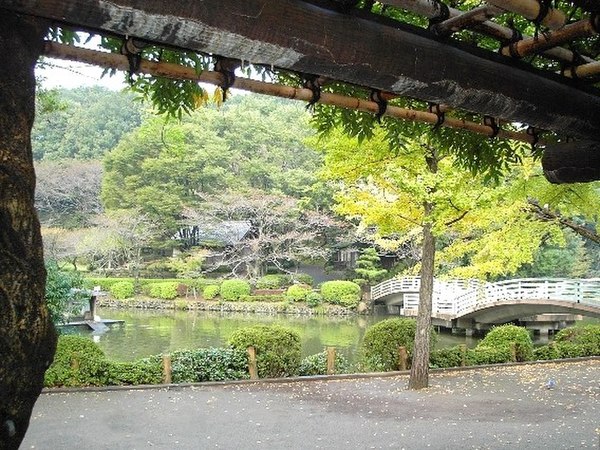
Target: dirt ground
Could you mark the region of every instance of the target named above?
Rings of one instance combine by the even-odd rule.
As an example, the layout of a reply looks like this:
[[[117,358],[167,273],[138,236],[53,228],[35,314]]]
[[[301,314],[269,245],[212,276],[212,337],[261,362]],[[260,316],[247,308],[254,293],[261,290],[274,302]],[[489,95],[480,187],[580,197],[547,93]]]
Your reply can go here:
[[[505,448],[528,449],[600,449],[600,359],[583,361],[473,369],[457,372],[437,372],[430,375],[430,388],[416,392],[407,390],[408,375],[292,382],[210,385],[141,390],[85,391],[43,394],[36,403],[30,428],[21,449],[53,449],[209,449],[364,449],[379,448],[410,449],[494,449]]]

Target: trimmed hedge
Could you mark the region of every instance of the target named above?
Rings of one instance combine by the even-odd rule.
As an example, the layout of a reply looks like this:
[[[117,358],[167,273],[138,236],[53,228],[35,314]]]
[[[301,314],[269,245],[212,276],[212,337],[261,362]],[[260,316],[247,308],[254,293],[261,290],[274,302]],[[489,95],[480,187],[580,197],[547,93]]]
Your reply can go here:
[[[326,302],[352,308],[357,306],[359,304],[361,296],[361,289],[359,285],[351,281],[335,280],[325,282],[321,285],[320,292]]]
[[[228,348],[201,348],[193,350],[184,350],[176,351],[171,354],[172,362],[172,379],[174,383],[188,382],[221,381],[243,379],[249,378],[248,371],[248,359],[246,351]]]
[[[202,295],[205,300],[210,300],[214,299],[217,295],[219,295],[220,290],[220,286],[218,285],[206,285],[202,291]]]
[[[513,358],[512,351],[509,345],[502,345],[498,347],[490,347],[479,345],[474,349],[467,349],[467,365],[474,365],[497,364],[511,362]]]
[[[243,280],[234,279],[232,280],[225,280],[221,285],[220,294],[223,300],[230,301],[238,301],[245,296],[250,295],[251,291],[250,285],[247,281]]]
[[[148,292],[150,297],[154,298],[170,300],[175,299],[178,295],[178,287],[180,283],[171,281],[166,281],[168,282],[153,283],[149,285]]]
[[[462,364],[463,356],[463,352],[460,346],[455,346],[455,347],[439,349],[431,351],[430,354],[430,367],[435,368],[441,368],[460,367]]]
[[[287,290],[285,295],[287,299],[291,301],[298,302],[305,301],[308,295],[312,290],[310,286],[298,284],[290,286]]]
[[[245,352],[249,346],[255,347],[257,359],[258,375],[262,378],[269,378],[291,376],[297,375],[301,360],[301,342],[299,332],[277,325],[258,325],[237,330],[229,337],[229,344],[234,348]]]
[[[378,371],[390,371],[397,370],[399,365],[399,355],[398,350],[400,346],[406,347],[409,354],[412,353],[416,329],[416,320],[407,318],[391,318],[379,322],[373,325],[366,330],[361,348],[361,355],[364,364],[367,370]]]
[[[477,348],[483,347],[497,349],[510,348],[513,343],[516,345],[516,357],[517,361],[527,361],[532,359],[533,355],[533,342],[530,333],[526,328],[513,325],[503,325],[492,328],[478,345]]]
[[[300,376],[306,376],[327,375],[327,351],[325,351],[320,353],[311,355],[302,360],[298,372]],[[343,374],[350,373],[350,365],[345,356],[338,352],[335,353],[334,374]]]
[[[600,356],[600,325],[590,324],[590,325],[570,327],[562,330],[556,334],[554,341],[562,357],[572,357],[565,355],[588,356]]]
[[[112,297],[116,299],[121,300],[131,298],[135,295],[134,285],[132,281],[120,281],[115,283],[110,286],[109,291]]]
[[[285,274],[270,274],[262,277],[257,280],[255,285],[256,289],[275,289],[282,288],[291,284],[292,280],[290,276]]]
[[[323,298],[321,294],[317,292],[309,292],[306,297],[306,302],[309,307],[314,308],[319,307],[323,302]]]

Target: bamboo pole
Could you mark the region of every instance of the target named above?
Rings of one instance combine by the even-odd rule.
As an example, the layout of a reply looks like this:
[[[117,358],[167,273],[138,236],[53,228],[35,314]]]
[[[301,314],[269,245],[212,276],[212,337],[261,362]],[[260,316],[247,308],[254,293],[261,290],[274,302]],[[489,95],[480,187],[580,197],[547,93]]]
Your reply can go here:
[[[600,74],[600,61],[596,61],[598,62],[594,62],[580,65],[569,68],[564,71],[564,76],[572,78],[582,78],[595,76]]]
[[[517,14],[521,15],[530,20],[535,20],[540,13],[542,7],[537,0],[486,0],[488,3],[507,11],[513,12]],[[561,11],[553,8],[549,8],[547,14],[542,18],[541,23],[551,29],[555,30],[563,27],[566,21],[566,15]]]
[[[45,56],[81,62],[108,68],[112,68],[125,71],[129,70],[129,64],[126,57],[120,54],[96,51],[52,42],[46,42],[44,52]],[[192,68],[170,63],[156,62],[142,60],[138,72],[173,79],[198,81],[215,85],[220,85],[224,82],[221,73],[210,71],[204,71],[199,74]],[[256,93],[308,102],[312,100],[313,94],[311,90],[303,88],[298,88],[237,77],[231,87]],[[372,101],[331,93],[322,93],[318,103],[377,114],[379,110],[379,105]],[[418,110],[414,110],[389,105],[384,115],[394,118],[427,123],[435,126],[438,122],[438,116],[434,113]],[[486,125],[452,117],[446,117],[441,126],[469,131],[492,137],[495,129]],[[497,138],[533,143],[533,137],[524,132],[520,132],[508,130],[499,130]]]
[[[163,380],[164,384],[171,384],[172,382],[172,360],[170,355],[166,354],[164,354],[162,359],[163,365]]]
[[[382,3],[392,6],[405,9],[419,15],[424,16],[429,19],[440,17],[441,8],[439,2],[435,0],[384,0]],[[473,31],[477,31],[479,33],[493,38],[499,41],[506,41],[511,39],[513,35],[512,29],[490,21],[486,21],[473,27]],[[543,55],[551,59],[569,63],[573,61],[573,52],[567,49],[560,47],[555,47],[542,52]],[[458,16],[465,12],[454,8],[448,8],[450,18]],[[593,58],[584,57],[586,62],[593,62]],[[523,38],[529,38],[529,36],[523,36]]]
[[[336,351],[335,347],[327,347],[326,352],[327,352],[326,365],[327,365],[326,370],[326,374],[329,375],[333,375],[335,372],[335,361]]]
[[[599,17],[595,16],[594,18],[581,20],[566,26],[559,30],[546,34],[541,34],[537,37],[525,39],[512,43],[502,48],[500,52],[505,56],[511,56],[517,58],[521,58],[536,53],[538,53],[546,49],[560,45],[580,38],[593,36],[598,34],[600,23]]]
[[[258,372],[256,355],[256,351],[255,347],[251,346],[247,348],[248,360],[248,366],[250,378],[252,380],[257,380],[258,378]]]
[[[464,29],[470,28],[485,22],[502,13],[502,10],[493,6],[485,5],[457,15],[430,27],[431,31],[440,36],[446,36]]]

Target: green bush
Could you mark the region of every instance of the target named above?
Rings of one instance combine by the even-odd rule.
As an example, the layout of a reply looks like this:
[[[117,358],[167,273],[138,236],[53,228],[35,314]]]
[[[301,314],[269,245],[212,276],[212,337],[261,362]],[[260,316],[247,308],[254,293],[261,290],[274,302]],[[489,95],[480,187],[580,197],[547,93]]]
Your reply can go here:
[[[202,349],[176,351],[171,354],[172,360],[172,378],[174,383],[189,382],[219,381],[243,379],[248,378],[248,361],[247,352],[243,350],[227,348],[200,348]]]
[[[512,352],[510,346],[506,345],[495,347],[488,347],[479,345],[474,349],[467,349],[467,365],[476,365],[495,364],[511,362],[512,360]]]
[[[135,279],[131,278],[126,278],[104,277],[85,277],[85,286],[91,289],[98,286],[104,291],[110,291],[110,289],[114,284],[119,283],[125,281],[133,283]]]
[[[131,281],[120,281],[115,283],[110,286],[109,291],[112,297],[116,299],[125,299],[133,297],[135,292],[134,289],[134,283]]]
[[[236,301],[240,300],[244,296],[250,295],[251,290],[250,285],[247,281],[243,280],[225,280],[222,284],[220,289],[220,293],[223,300],[230,301]]]
[[[285,295],[287,299],[291,301],[298,302],[306,300],[307,295],[312,291],[311,287],[306,285],[294,284],[288,288]]]
[[[246,302],[265,302],[272,303],[281,302],[286,300],[285,296],[280,294],[276,294],[274,295],[249,295],[241,297],[239,301]]]
[[[343,306],[353,305],[356,306],[360,302],[361,290],[359,285],[351,281],[335,280],[322,283],[320,291],[324,301],[334,304],[339,304]]]
[[[202,295],[205,300],[211,300],[213,299],[219,294],[220,290],[220,286],[218,285],[208,285],[204,287]]]
[[[299,369],[299,375],[304,376],[327,375],[327,352],[325,351],[320,353],[311,355],[302,360]],[[346,357],[338,352],[335,353],[334,371],[335,374],[345,374],[350,372],[350,365]]]
[[[64,323],[69,321],[71,317],[80,313],[82,306],[88,303],[90,294],[82,289],[84,285],[84,281],[78,272],[61,270],[55,262],[51,261],[46,264],[47,276],[46,282],[45,299],[53,323]]]
[[[509,348],[513,342],[516,346],[516,357],[517,361],[527,361],[532,359],[533,355],[533,343],[529,331],[523,327],[519,327],[514,325],[502,325],[491,329],[477,347],[504,348]]]
[[[463,354],[462,350],[460,346],[455,346],[455,347],[439,349],[431,351],[430,354],[430,367],[437,368],[443,368],[458,367],[462,365]]]
[[[150,284],[148,290],[149,296],[153,298],[170,300],[175,299],[178,295],[178,291],[177,293],[179,282],[168,281],[155,283]]]
[[[310,275],[302,273],[297,273],[292,276],[293,280],[306,285],[307,285],[311,287],[314,285],[314,278]]]
[[[552,344],[548,344],[550,345],[546,345],[534,348],[533,353],[533,360],[550,360],[559,359],[561,356],[556,345]]]
[[[361,348],[361,356],[365,365],[367,370],[376,371],[390,371],[397,370],[399,366],[399,354],[398,350],[400,346],[406,347],[409,354],[412,353],[416,329],[416,322],[414,319],[402,318],[391,318],[379,322],[373,325],[366,330]]]
[[[576,356],[600,356],[600,325],[590,324],[590,325],[571,327],[563,329],[556,334],[554,341],[557,346],[559,351],[563,357],[572,357],[566,354],[581,353]],[[577,351],[574,346],[581,348]]]
[[[107,363],[103,351],[91,340],[81,336],[65,335],[61,335],[58,340],[57,347],[53,363],[46,371],[44,383],[46,387],[69,386],[77,387],[82,386],[97,386],[106,384],[106,369]]]
[[[295,331],[278,325],[266,326],[265,324],[236,330],[229,338],[229,344],[235,349],[246,351],[248,347],[253,346],[256,351],[259,377],[264,378],[291,376],[298,374],[301,358],[301,346],[300,335]]]
[[[284,287],[290,284],[292,280],[289,275],[281,274],[270,274],[262,277],[257,280],[256,285],[256,289],[276,289]]]
[[[323,300],[322,296],[320,293],[316,292],[309,292],[306,297],[306,302],[309,307],[314,308],[318,307],[322,304]]]
[[[160,357],[152,357],[133,362],[120,362],[106,361],[106,372],[104,376],[104,385],[129,385],[152,384],[158,384],[162,383],[163,377],[162,363]]]

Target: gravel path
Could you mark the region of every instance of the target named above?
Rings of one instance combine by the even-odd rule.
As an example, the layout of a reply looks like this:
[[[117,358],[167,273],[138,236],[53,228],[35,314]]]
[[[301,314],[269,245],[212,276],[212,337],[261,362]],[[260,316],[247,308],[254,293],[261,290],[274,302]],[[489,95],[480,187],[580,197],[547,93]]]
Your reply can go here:
[[[437,372],[430,376],[430,388],[416,392],[406,390],[408,377],[404,375],[355,379],[201,386],[166,389],[55,393],[43,394],[37,402],[30,427],[22,448],[53,449],[208,449],[367,449],[371,448],[418,449],[490,449],[507,448],[530,449],[600,448],[600,359],[584,361],[476,369],[457,372]],[[550,390],[545,386],[551,378],[557,385]]]

